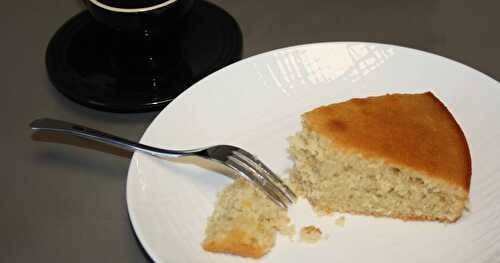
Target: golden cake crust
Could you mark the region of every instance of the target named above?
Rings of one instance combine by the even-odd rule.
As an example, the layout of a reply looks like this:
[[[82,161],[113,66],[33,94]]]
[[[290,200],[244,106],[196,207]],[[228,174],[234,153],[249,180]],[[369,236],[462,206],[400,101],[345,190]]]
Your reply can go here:
[[[207,241],[202,244],[203,248],[208,251],[215,252],[226,253],[248,257],[259,258],[266,254],[269,251],[270,247],[263,247],[256,244],[252,241],[252,237],[244,231],[239,229],[233,229],[226,237],[224,240],[212,241]]]
[[[471,169],[471,161],[468,146],[464,135],[460,127],[446,107],[430,92],[419,94],[393,94],[376,97],[370,97],[362,99],[352,99],[348,101],[321,107],[304,114],[304,122],[311,130],[332,141],[338,146],[348,150],[354,150],[361,153],[367,158],[380,158],[390,164],[405,166],[425,173],[431,177],[459,187],[468,193],[470,185]]]
[[[456,218],[452,220],[448,220],[450,219],[446,217],[437,217],[421,215],[403,215],[399,213],[394,213],[389,216],[384,213],[385,212],[379,212],[371,211],[373,212],[365,211],[364,212],[345,209],[341,209],[336,211],[342,213],[347,213],[357,215],[369,216],[382,217],[387,217],[396,218],[400,219],[404,221],[437,221],[441,222],[452,223],[457,221],[459,217]],[[335,211],[331,210],[323,210],[326,214],[329,214]]]

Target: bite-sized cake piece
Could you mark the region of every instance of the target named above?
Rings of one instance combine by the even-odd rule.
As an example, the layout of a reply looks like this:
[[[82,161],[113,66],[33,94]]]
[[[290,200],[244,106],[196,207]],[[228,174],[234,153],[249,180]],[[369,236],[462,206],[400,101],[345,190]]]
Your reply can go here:
[[[276,205],[261,191],[249,182],[243,179],[238,179],[228,186],[220,193],[213,213],[209,219],[206,229],[206,237],[202,244],[203,248],[208,251],[226,253],[248,257],[259,258],[268,253],[275,243],[277,232],[287,235],[293,235],[294,230],[289,224],[290,221],[286,210],[280,208]]]
[[[466,139],[461,129],[447,108],[431,92],[420,94],[396,94],[350,100],[321,107],[303,114],[303,130],[291,138],[289,151],[295,163],[291,173],[291,182],[300,195],[308,199],[317,212],[328,213],[335,211],[369,215],[394,217],[406,220],[436,220],[448,222],[456,221],[461,215],[467,205],[471,173],[471,161]]]
[[[344,216],[342,216],[340,217],[335,220],[335,224],[340,227],[344,227],[345,223],[346,220]]]
[[[301,228],[300,233],[300,241],[307,243],[315,243],[322,239],[322,231],[318,228],[314,226],[310,225],[312,226],[308,226]]]

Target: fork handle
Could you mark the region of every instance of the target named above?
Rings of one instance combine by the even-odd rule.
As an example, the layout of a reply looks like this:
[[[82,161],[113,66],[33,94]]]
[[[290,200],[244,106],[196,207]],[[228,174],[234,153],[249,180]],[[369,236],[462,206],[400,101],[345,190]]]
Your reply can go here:
[[[58,120],[46,118],[38,119],[30,123],[31,128],[36,131],[45,131],[68,134],[103,143],[130,151],[138,151],[160,157],[177,157],[186,155],[190,155],[192,151],[183,151],[163,149],[153,147],[135,142],[113,135],[87,127],[76,124]]]

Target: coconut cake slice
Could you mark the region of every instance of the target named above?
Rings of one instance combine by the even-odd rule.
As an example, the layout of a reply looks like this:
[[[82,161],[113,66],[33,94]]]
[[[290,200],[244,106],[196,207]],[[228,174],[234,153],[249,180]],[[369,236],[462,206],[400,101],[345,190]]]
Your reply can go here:
[[[471,172],[471,161],[466,139],[460,127],[446,107],[431,92],[419,94],[396,94],[356,99],[317,108],[303,115],[303,129],[290,140],[289,151],[294,162],[294,166],[290,173],[291,182],[300,195],[307,199],[317,212],[330,213],[335,211],[369,215],[393,217],[405,220],[435,220],[449,222],[456,221],[462,214],[468,202]]]

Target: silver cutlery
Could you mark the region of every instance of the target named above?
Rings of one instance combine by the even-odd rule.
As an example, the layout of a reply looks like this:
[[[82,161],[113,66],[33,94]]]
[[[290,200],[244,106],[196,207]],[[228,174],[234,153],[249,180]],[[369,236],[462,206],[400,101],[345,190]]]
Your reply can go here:
[[[255,156],[244,150],[238,147],[229,145],[218,145],[188,150],[176,150],[162,149],[142,144],[100,131],[76,124],[58,120],[44,118],[33,121],[29,126],[36,131],[45,131],[68,134],[96,141],[117,147],[129,151],[138,151],[158,157],[176,158],[186,156],[196,156],[220,163],[228,167],[246,180],[250,181],[265,193],[274,203],[282,208],[286,208],[295,201],[297,197],[289,187],[273,172]]]

